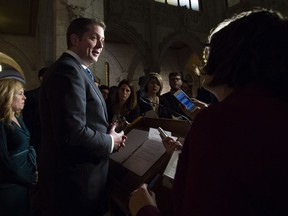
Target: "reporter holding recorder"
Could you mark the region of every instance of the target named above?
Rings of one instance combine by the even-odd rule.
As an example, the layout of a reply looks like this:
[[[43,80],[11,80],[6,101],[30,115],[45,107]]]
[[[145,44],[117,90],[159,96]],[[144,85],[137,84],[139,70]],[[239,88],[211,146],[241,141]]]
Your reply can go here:
[[[205,87],[217,97],[219,103],[213,104],[200,112],[195,119],[187,136],[180,155],[176,172],[173,191],[173,215],[182,216],[203,216],[211,215],[215,216],[266,215],[288,215],[287,201],[288,187],[287,159],[288,145],[287,129],[288,109],[288,51],[288,21],[276,12],[263,9],[258,9],[241,13],[221,23],[211,32],[206,49],[206,64],[202,71]],[[129,206],[132,215],[161,215],[156,205],[154,193],[147,190],[147,185],[143,185],[131,194]]]

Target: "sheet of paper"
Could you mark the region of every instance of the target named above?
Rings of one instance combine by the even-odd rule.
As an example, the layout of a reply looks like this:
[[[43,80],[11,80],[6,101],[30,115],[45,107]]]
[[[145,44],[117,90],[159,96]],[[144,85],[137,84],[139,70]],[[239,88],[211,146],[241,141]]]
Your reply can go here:
[[[179,151],[174,151],[167,165],[163,175],[166,176],[167,176],[172,179],[174,179],[176,171],[179,155],[181,153],[180,149]]]
[[[149,134],[148,138],[151,139],[160,140],[162,143],[162,140],[158,130],[155,128],[149,128]],[[165,131],[168,136],[171,136],[171,132],[167,131]]]
[[[118,152],[111,154],[110,158],[115,161],[121,163],[125,160],[145,142],[148,138],[148,132],[143,130],[136,129],[132,129],[127,135],[127,139],[125,143],[125,148],[123,148]]]
[[[177,167],[177,166],[179,155],[181,151],[180,150],[178,151],[174,151],[169,161],[163,174],[163,178],[162,180],[163,186],[167,187],[171,189],[173,188],[174,179]]]
[[[147,139],[149,140],[145,141],[141,147],[137,149],[137,151],[126,160],[123,164],[123,166],[140,176],[144,175],[153,165],[165,152],[166,151],[163,145],[161,140],[153,139]]]

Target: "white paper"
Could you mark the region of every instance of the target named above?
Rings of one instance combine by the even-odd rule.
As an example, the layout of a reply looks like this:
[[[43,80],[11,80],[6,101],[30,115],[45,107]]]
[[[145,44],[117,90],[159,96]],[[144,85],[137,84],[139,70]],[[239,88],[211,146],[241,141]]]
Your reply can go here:
[[[173,184],[176,171],[177,167],[177,166],[179,155],[181,151],[180,150],[178,151],[174,151],[169,161],[163,174],[163,178],[162,180],[163,186],[165,186],[171,189],[173,188]]]
[[[115,161],[121,163],[125,160],[135,151],[148,139],[148,132],[143,130],[133,129],[127,135],[127,139],[125,143],[125,148],[121,148],[119,152],[114,152],[116,153],[111,154],[110,158]]]
[[[144,175],[154,164],[165,152],[166,151],[163,145],[161,140],[152,139],[148,139],[148,140],[144,142],[142,146],[127,160],[123,163],[123,166],[140,176]]]
[[[181,152],[179,149],[178,151],[174,151],[167,165],[163,175],[166,176],[167,176],[172,179],[174,179],[176,171],[179,155]]]
[[[113,153],[110,157],[111,159],[120,163],[126,168],[140,176],[144,175],[156,162],[165,152],[166,150],[162,143],[162,140],[158,131],[156,128],[149,128],[149,132],[142,130],[134,129],[127,134],[127,140],[124,148],[119,151],[121,152]],[[165,131],[170,137],[172,132]]]
[[[151,139],[160,140],[162,143],[162,139],[159,132],[156,128],[149,128],[149,134],[148,138]],[[168,136],[171,136],[171,132],[167,131],[165,131]]]

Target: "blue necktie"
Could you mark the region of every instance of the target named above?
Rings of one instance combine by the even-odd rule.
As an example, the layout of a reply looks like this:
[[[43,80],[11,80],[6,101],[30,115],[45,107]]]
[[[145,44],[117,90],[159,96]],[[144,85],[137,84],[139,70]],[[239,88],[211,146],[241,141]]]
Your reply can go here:
[[[94,80],[94,78],[89,68],[88,67],[85,69],[87,73],[92,80],[93,82]]]

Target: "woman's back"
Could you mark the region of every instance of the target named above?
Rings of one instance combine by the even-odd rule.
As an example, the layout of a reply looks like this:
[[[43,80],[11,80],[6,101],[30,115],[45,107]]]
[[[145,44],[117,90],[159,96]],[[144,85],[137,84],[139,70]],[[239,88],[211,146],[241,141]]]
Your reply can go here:
[[[255,87],[247,87],[236,90],[221,103],[213,105],[200,113],[196,118],[187,137],[178,165],[174,185],[174,199],[175,204],[174,215],[267,215],[288,215],[287,202],[288,188],[287,184],[288,178],[287,168],[288,160],[288,136],[287,136],[288,102],[276,99],[268,91]]]

